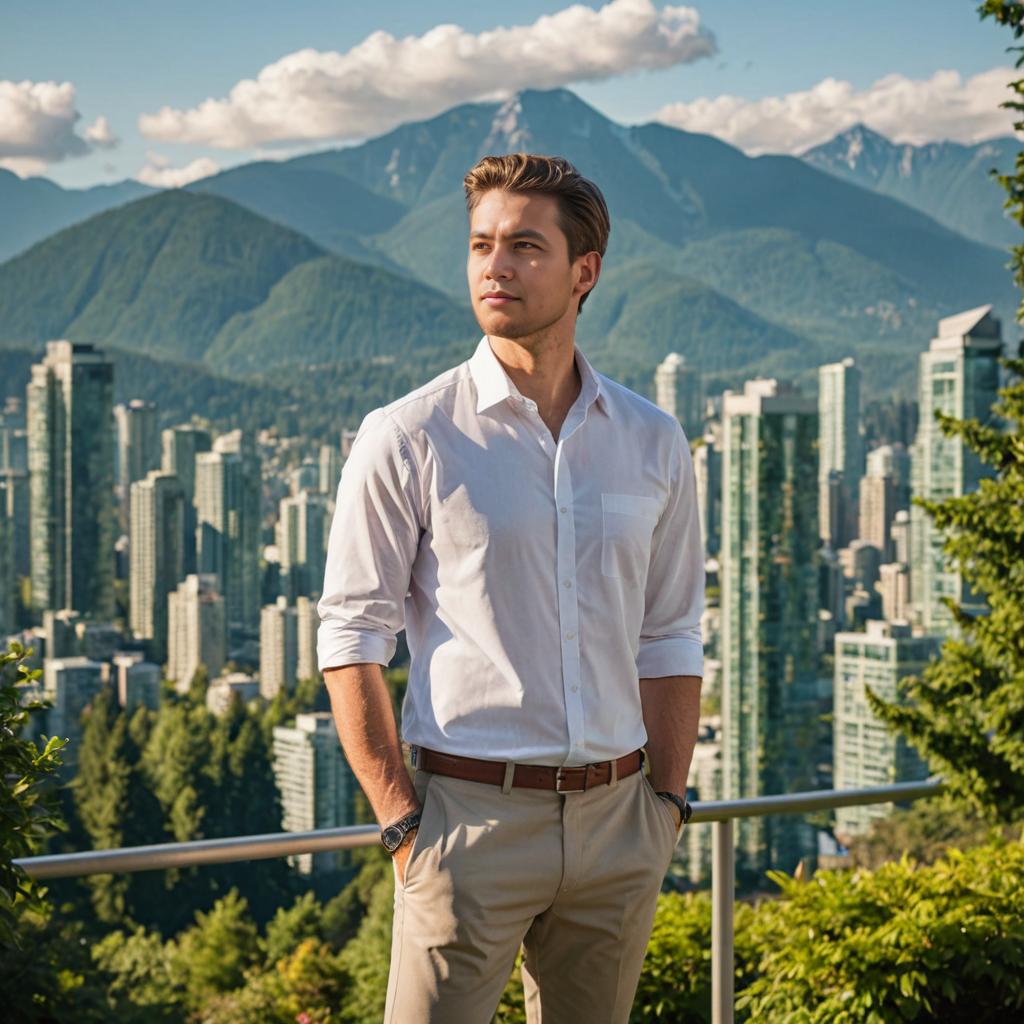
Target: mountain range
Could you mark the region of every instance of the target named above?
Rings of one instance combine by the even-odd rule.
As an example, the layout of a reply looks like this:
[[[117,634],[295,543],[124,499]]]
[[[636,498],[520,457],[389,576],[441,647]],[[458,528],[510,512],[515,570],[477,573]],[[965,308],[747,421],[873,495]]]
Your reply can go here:
[[[1020,227],[1005,215],[1002,206],[1006,194],[992,178],[992,172],[1011,173],[1021,143],[1013,137],[997,138],[971,146],[947,141],[918,146],[894,143],[863,125],[855,125],[822,145],[805,152],[802,158],[814,167],[910,205],[964,236],[1003,249],[1020,242]]]
[[[655,124],[624,128],[564,90],[522,92],[506,102],[466,104],[353,147],[234,168],[180,190],[144,196],[96,214],[39,242],[0,266],[0,346],[39,346],[47,337],[70,336],[164,359],[190,362],[238,378],[342,365],[351,360],[415,355],[426,374],[477,333],[465,295],[465,217],[461,176],[483,154],[524,149],[563,154],[599,183],[609,203],[613,227],[604,273],[580,320],[579,342],[600,367],[647,391],[654,366],[669,350],[680,351],[719,383],[736,383],[753,371],[796,373],[850,353],[864,356],[870,389],[906,388],[916,359],[942,316],[989,302],[1010,318],[1016,302],[1003,251],[980,240],[988,232],[949,227],[953,203],[940,209],[943,179],[982,209],[983,146],[971,158],[950,146],[931,159],[900,157],[915,172],[900,179],[884,139],[847,133],[803,157],[749,156],[719,140]],[[6,208],[6,179],[0,178],[0,212]],[[99,206],[112,194],[101,192],[87,200]]]

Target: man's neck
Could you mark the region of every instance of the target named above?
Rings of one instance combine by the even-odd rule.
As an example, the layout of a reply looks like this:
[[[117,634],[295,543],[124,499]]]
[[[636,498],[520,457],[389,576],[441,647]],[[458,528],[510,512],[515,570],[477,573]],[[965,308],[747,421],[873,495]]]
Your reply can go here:
[[[556,440],[566,415],[580,393],[582,383],[575,359],[575,345],[573,336],[558,338],[550,336],[518,340],[488,336],[492,351],[522,395],[537,404],[539,414]]]

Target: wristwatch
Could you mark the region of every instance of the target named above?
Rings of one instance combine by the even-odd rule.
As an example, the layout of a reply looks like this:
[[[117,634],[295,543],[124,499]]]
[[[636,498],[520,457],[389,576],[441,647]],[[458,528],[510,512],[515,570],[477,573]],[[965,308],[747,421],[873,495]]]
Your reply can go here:
[[[658,791],[656,795],[667,799],[676,805],[680,812],[680,826],[686,825],[692,814],[692,807],[683,797],[668,791]]]
[[[409,834],[419,826],[421,815],[420,810],[416,810],[382,829],[380,837],[383,847],[389,854],[393,855],[405,841]]]

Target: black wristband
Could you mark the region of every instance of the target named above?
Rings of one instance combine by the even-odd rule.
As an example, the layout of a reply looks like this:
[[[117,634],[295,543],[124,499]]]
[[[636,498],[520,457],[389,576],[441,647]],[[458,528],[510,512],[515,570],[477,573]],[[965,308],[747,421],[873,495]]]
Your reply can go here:
[[[692,807],[683,797],[668,791],[658,791],[656,795],[668,799],[676,805],[680,812],[680,826],[685,825],[689,820],[692,813]]]

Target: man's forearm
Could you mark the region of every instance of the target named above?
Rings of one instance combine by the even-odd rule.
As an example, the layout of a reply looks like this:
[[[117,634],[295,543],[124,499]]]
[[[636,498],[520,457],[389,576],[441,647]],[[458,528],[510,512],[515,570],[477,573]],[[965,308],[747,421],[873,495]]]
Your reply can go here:
[[[655,789],[682,795],[686,792],[689,769],[696,742],[699,722],[701,678],[696,676],[675,676],[639,680],[644,722],[648,737],[646,748],[650,761],[650,777]]]
[[[387,825],[418,807],[416,794],[404,762],[388,689],[380,665],[366,663],[325,670],[324,676],[330,697],[337,733],[346,757],[380,824]]]

